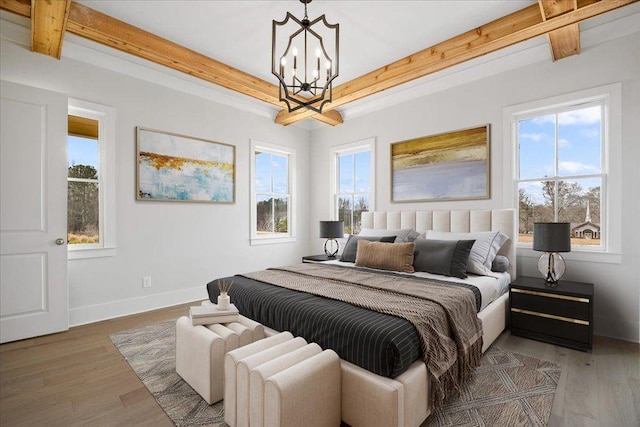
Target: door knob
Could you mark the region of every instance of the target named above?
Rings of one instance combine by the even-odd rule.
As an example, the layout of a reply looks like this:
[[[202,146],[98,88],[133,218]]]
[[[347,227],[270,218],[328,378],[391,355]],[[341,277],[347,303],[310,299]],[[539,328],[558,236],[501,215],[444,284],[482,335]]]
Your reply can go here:
[[[56,245],[64,245],[65,243],[65,239],[61,238],[59,238],[55,240]]]

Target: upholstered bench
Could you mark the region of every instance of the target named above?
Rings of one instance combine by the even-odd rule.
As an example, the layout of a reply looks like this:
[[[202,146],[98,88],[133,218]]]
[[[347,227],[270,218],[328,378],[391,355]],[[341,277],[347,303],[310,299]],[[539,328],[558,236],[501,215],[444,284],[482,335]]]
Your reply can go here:
[[[224,357],[227,352],[261,339],[265,337],[263,325],[240,315],[238,322],[224,324],[202,325],[193,326],[190,317],[184,316],[178,319],[176,323],[176,372],[197,392],[210,404],[220,401],[223,397],[224,389]]]
[[[341,418],[341,377],[340,360],[336,353],[330,350],[324,351],[316,344],[308,344],[302,337],[295,338],[288,332],[283,332],[230,352],[225,357],[225,389],[224,398],[226,423],[231,427],[304,426],[339,426]]]

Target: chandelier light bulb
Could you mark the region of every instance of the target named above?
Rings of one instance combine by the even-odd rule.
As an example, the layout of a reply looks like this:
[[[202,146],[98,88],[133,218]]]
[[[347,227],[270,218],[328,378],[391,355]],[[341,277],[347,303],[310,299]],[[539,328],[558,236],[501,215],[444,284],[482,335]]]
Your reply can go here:
[[[327,70],[330,70],[331,68],[331,61],[326,61],[326,62],[325,66]]]
[[[317,48],[316,51],[316,57],[319,58],[321,57],[321,52],[320,48]]]
[[[296,47],[294,46],[292,50],[293,56],[296,57],[298,52]]]
[[[281,65],[284,66],[286,65],[286,57],[282,57],[281,60]]]

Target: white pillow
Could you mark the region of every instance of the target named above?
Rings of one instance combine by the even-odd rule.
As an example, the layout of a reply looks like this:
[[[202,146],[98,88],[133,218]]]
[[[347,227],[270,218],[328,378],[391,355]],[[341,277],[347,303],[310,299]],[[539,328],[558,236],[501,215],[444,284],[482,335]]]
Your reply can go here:
[[[412,229],[371,229],[363,228],[357,236],[370,237],[377,237],[392,236],[396,236],[395,243],[412,242],[420,235]]]
[[[479,275],[490,275],[492,263],[503,244],[508,240],[508,236],[498,231],[464,233],[448,232],[439,232],[431,230],[426,232],[426,239],[439,240],[476,240],[470,252],[466,271]]]

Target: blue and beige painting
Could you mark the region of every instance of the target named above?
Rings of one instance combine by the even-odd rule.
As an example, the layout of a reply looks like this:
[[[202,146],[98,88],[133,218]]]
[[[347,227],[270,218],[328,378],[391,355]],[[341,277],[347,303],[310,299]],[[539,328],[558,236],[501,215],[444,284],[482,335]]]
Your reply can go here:
[[[233,146],[140,129],[139,134],[139,199],[215,202],[234,203],[234,170],[235,150]]]
[[[454,199],[479,199],[488,197],[488,126],[426,137],[392,144],[392,201],[397,202]]]

